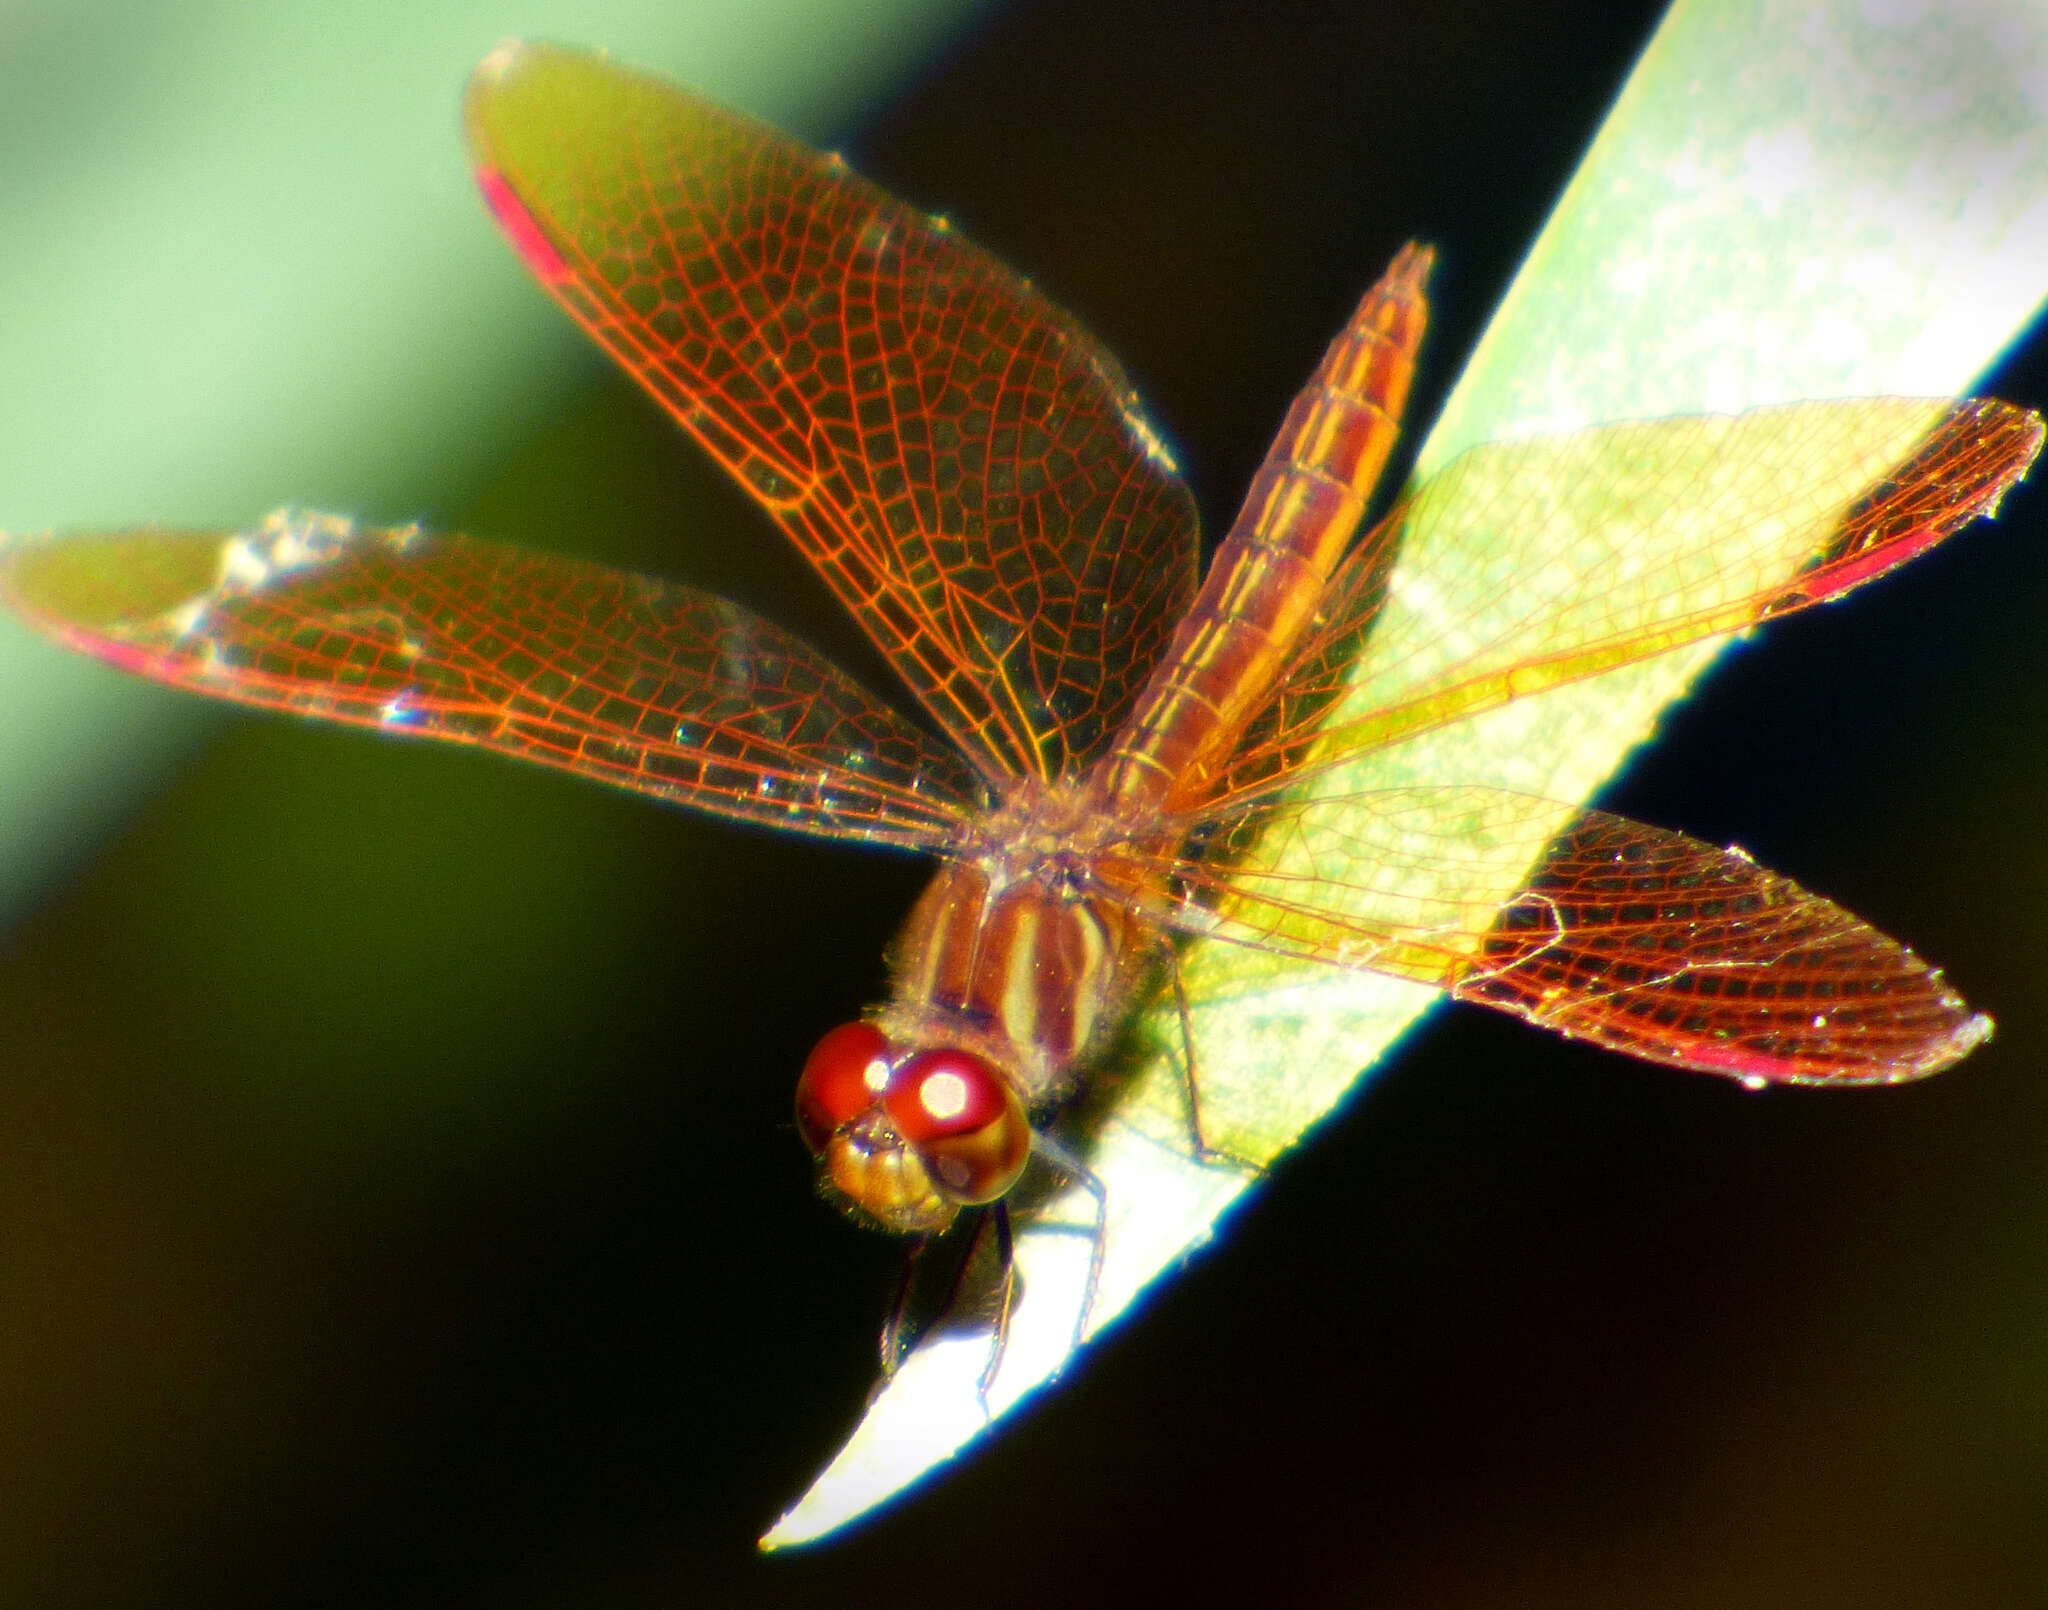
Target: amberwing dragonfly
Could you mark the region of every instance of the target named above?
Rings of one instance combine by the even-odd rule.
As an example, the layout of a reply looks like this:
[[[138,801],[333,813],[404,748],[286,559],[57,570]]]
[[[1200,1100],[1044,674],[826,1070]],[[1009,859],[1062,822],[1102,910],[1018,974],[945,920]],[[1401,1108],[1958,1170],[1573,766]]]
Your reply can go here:
[[[467,126],[483,196],[529,270],[783,528],[884,655],[923,716],[911,718],[786,632],[731,601],[666,581],[477,540],[288,511],[238,533],[143,529],[14,540],[0,554],[0,597],[55,638],[135,673],[207,695],[397,734],[469,743],[752,824],[933,855],[940,866],[893,948],[890,998],[821,1038],[798,1079],[797,1120],[830,1191],[864,1221],[922,1237],[1009,1193],[1035,1153],[1077,1168],[1040,1130],[1151,993],[1174,986],[1180,936],[1397,976],[1644,1059],[1760,1083],[1883,1084],[1940,1071],[1991,1029],[1913,952],[1747,857],[1658,828],[1474,783],[1348,788],[1344,765],[1559,687],[1843,595],[1992,511],[2042,446],[2040,419],[1997,400],[1859,400],[1630,423],[1473,449],[1410,491],[1354,541],[1393,444],[1426,322],[1427,248],[1407,246],[1355,310],[1289,413],[1205,575],[1192,499],[1112,356],[1028,284],[949,229],[766,125],[600,58],[550,46],[507,45],[484,62],[468,90]],[[1788,486],[1821,462],[1862,466],[1824,513],[1733,499],[1725,471],[1771,451]],[[1398,595],[1406,632],[1377,631]]]

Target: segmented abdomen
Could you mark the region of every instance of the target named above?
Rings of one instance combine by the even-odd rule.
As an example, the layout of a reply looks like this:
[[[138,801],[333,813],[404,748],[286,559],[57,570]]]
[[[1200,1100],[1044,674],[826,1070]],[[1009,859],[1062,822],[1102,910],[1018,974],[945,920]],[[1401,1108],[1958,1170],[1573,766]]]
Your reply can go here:
[[[1096,796],[1111,814],[1132,822],[1197,792],[1286,660],[1289,648],[1313,618],[1329,574],[1347,547],[1393,446],[1426,320],[1423,288],[1434,253],[1410,243],[1364,298],[1292,405],[1202,586],[1101,769]]]

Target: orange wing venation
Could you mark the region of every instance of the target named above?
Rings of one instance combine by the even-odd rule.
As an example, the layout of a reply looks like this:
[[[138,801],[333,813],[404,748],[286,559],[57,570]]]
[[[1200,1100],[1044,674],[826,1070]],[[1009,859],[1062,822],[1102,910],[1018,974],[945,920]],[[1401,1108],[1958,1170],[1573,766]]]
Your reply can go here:
[[[1827,1084],[1896,1083],[1928,1076],[1953,1064],[1992,1033],[1990,1017],[1972,1013],[1935,968],[1852,914],[1754,862],[1747,855],[1603,813],[1587,813],[1549,849],[1527,887],[1502,913],[1474,958],[1453,977],[1450,993],[1631,1055],[1750,1081]]]
[[[1190,810],[1222,810],[1358,756],[1531,695],[1830,599],[1905,562],[1996,505],[2041,450],[2040,416],[1994,399],[1940,403],[1874,399],[1796,404],[1744,414],[1651,420],[1471,449],[1425,483],[1358,545],[1333,580],[1317,627],[1297,650],[1220,784]],[[1889,461],[1858,468],[1857,434],[1918,415],[1928,410],[1936,422]],[[1840,499],[1808,499],[1804,467],[1846,478]],[[1440,618],[1436,599],[1456,599],[1461,619]],[[1397,628],[1384,632],[1390,598],[1403,606]],[[1681,526],[1698,529],[1698,540],[1662,541]]]
[[[811,834],[930,850],[949,849],[982,802],[981,782],[964,762],[796,638],[716,595],[605,567],[457,536],[362,527],[332,516],[284,512],[248,533],[149,530],[30,539],[0,547],[0,600],[69,645],[157,681],[224,699],[406,735],[465,742],[738,819]]]
[[[525,44],[497,51],[471,82],[466,121],[482,185],[510,238],[547,288],[779,521],[938,721],[989,779],[1068,772],[1098,753],[1121,723],[1194,589],[1197,543],[1195,508],[1110,354],[1009,270],[950,231],[769,126],[593,56]]]
[[[1227,828],[1195,855],[1144,871],[1171,875],[1185,903],[1154,913],[1175,927],[1296,957],[1401,976],[1634,1056],[1754,1082],[1876,1084],[1926,1076],[1956,1061],[1990,1032],[1930,966],[1848,912],[1756,864],[1747,855],[1625,819],[1482,786],[1382,789],[1243,812],[1237,843]]]

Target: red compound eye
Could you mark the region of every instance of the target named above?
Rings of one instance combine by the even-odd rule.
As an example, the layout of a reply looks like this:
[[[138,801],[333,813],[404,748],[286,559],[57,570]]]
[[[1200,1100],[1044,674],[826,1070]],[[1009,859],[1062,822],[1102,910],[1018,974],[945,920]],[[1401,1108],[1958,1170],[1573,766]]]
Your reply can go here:
[[[920,1154],[936,1188],[947,1198],[963,1205],[986,1203],[1005,1195],[1021,1173],[1029,1151],[1031,1131],[1025,1112],[1009,1082],[981,1058],[952,1048],[924,1051],[904,1061],[889,1082],[883,1105],[898,1131]]]
[[[808,1057],[799,1078],[796,1095],[796,1118],[803,1140],[813,1153],[821,1155],[835,1131],[873,1106],[889,1083],[888,1043],[882,1033],[870,1024],[857,1022],[836,1027],[821,1038]]]

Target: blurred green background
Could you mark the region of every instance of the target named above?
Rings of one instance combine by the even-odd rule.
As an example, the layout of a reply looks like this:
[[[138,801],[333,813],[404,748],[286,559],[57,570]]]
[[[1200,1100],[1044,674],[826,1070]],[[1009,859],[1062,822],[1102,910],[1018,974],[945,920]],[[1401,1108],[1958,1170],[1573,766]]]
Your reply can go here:
[[[1396,1605],[2036,1605],[2048,1574],[2048,855],[2037,806],[2048,778],[2048,494],[2023,487],[2002,518],[1849,605],[1783,624],[1732,659],[1607,802],[1758,854],[1933,955],[2001,1024],[1997,1041],[1945,1080],[1861,1097],[1743,1093],[1576,1048],[1479,1012],[1446,1013],[1274,1180],[1211,1253],[989,1450],[835,1549],[763,1562],[751,1542],[842,1436],[866,1389],[897,1252],[816,1204],[788,1118],[789,1081],[813,1035],[875,994],[882,948],[921,876],[915,863],[729,829],[478,756],[203,711],[0,630],[0,832],[42,853],[0,871],[16,920],[0,938],[0,1605],[869,1604],[919,1597]],[[574,39],[674,73],[829,144],[1034,276],[1123,356],[1219,527],[1291,394],[1362,285],[1411,234],[1445,253],[1418,418],[1432,411],[1654,21],[1654,8],[1113,3],[358,4],[13,7],[0,20],[0,524],[246,519],[287,500],[456,527],[670,573],[742,597],[863,669],[873,664],[796,559],[528,284],[470,194],[454,114],[467,65],[507,33]],[[2040,406],[2048,375],[2029,347],[1983,388]],[[119,735],[112,755],[70,741],[87,722]]]

